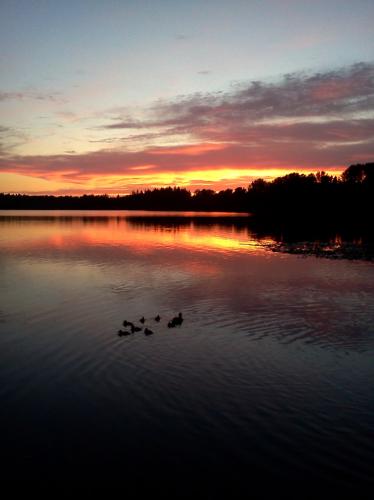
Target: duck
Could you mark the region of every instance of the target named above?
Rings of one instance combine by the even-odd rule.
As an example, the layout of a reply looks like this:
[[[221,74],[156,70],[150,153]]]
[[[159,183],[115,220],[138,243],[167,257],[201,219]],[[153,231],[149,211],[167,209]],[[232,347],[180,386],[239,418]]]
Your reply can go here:
[[[180,326],[181,325],[183,321],[183,317],[181,311],[178,315],[168,322],[168,327],[171,328],[176,326]]]
[[[138,332],[142,330],[142,328],[140,327],[134,326],[132,323],[131,328],[131,333],[133,333]]]
[[[120,337],[124,336],[128,336],[131,335],[131,332],[120,330],[118,332],[118,336]]]
[[[144,316],[142,316],[139,321],[143,324],[144,324],[145,320]]]
[[[144,334],[148,336],[153,334],[155,333],[151,330],[147,328],[144,329]]]
[[[177,317],[173,318],[174,322],[179,325],[182,324],[182,323],[184,319],[181,312],[179,312]]]
[[[133,326],[133,323],[126,320],[123,321],[123,325],[124,327],[131,326],[129,327]]]
[[[161,318],[159,314],[153,319],[157,322],[159,322]]]

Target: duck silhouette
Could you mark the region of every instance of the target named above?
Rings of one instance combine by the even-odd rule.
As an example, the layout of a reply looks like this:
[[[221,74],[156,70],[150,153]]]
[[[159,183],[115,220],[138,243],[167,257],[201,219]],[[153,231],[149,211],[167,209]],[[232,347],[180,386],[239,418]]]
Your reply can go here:
[[[177,317],[174,318],[174,322],[176,322],[176,324],[182,324],[182,323],[184,319],[181,312],[179,312]]]
[[[131,332],[127,331],[119,330],[118,332],[118,336],[120,337],[124,336],[128,336],[131,335]]]
[[[160,315],[158,315],[154,318],[156,322],[159,322],[161,318]]]
[[[168,327],[171,328],[182,325],[183,319],[184,321],[181,311],[178,315],[168,322]]]
[[[134,326],[132,323],[131,328],[131,333],[133,333],[138,332],[142,330],[142,328],[140,327]]]
[[[139,321],[143,324],[144,324],[145,320],[144,316],[142,316]]]
[[[148,336],[153,334],[155,333],[151,330],[147,328],[144,329],[144,334]]]
[[[129,327],[133,326],[133,323],[126,320],[123,321],[123,325],[124,327],[131,326]]]

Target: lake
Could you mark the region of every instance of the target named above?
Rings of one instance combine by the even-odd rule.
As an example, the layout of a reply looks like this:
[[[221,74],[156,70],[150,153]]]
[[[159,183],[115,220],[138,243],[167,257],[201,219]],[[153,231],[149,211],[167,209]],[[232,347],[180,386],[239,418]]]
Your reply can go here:
[[[315,258],[268,250],[277,241],[275,235],[252,231],[246,217],[235,214],[194,214],[190,213],[1,211],[0,216],[0,388],[1,478],[28,480],[104,479],[171,480],[181,489],[197,478],[204,478],[214,492],[223,480],[245,493],[258,484],[318,486],[356,492],[373,481],[374,445],[374,263],[357,260]],[[142,331],[120,338],[117,333],[125,319],[140,325],[141,316],[154,335],[146,336]],[[181,311],[185,321],[179,326],[168,329],[167,322]]]

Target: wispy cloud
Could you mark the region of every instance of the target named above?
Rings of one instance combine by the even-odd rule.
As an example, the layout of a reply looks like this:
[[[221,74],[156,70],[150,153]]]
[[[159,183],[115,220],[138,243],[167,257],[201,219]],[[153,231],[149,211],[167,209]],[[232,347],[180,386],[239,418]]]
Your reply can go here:
[[[261,120],[269,120],[279,118],[287,118],[304,117],[306,121],[311,117],[329,118],[361,112],[374,111],[374,64],[359,63],[348,67],[328,72],[315,74],[299,73],[286,74],[278,81],[274,83],[255,81],[237,86],[234,91],[192,95],[179,98],[174,101],[156,103],[149,111],[149,120],[138,122],[131,121],[128,116],[125,120],[108,125],[107,128],[131,128],[174,127],[173,132],[188,130],[204,137],[213,133],[212,129],[222,132],[231,129],[233,125],[240,123],[242,127],[246,125],[251,126]]]
[[[66,103],[66,98],[59,92],[55,91],[45,92],[34,90],[24,90],[22,91],[0,91],[0,102],[3,101],[13,100],[20,101],[28,100],[49,101],[57,103]]]
[[[19,145],[27,143],[28,139],[28,135],[23,131],[15,129],[11,127],[0,126],[0,158],[6,158],[11,156],[13,150],[19,146]]]

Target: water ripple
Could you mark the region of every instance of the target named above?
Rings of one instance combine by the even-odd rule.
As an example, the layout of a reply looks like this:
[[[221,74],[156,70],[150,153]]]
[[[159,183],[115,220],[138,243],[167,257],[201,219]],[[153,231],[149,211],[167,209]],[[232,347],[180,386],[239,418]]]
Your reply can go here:
[[[372,481],[371,466],[374,462],[372,396],[374,332],[374,274],[370,265],[308,259],[302,262],[294,256],[238,251],[227,235],[227,229],[184,226],[171,237],[158,227],[120,224],[79,224],[79,218],[72,224],[38,220],[38,226],[28,228],[36,247],[30,249],[16,244],[28,222],[11,225],[14,240],[3,248],[0,324],[0,385],[2,450],[8,461],[2,468],[8,477],[24,475],[68,476],[67,471],[78,470],[85,474],[139,473],[151,464],[161,476],[166,469],[174,475],[189,464],[216,475],[244,472],[288,485],[298,477],[343,488]],[[147,337],[142,332],[123,338],[116,335],[124,319],[136,321],[144,314],[155,335]],[[181,310],[185,320],[180,328],[169,329],[166,322]],[[152,319],[158,313],[163,318],[159,324]],[[195,246],[186,243],[190,236]]]

